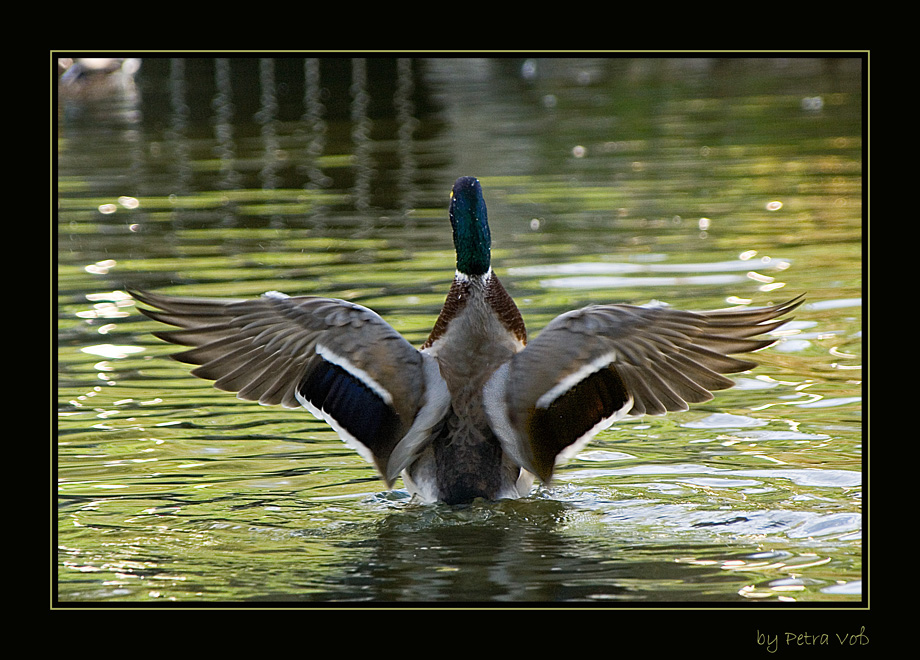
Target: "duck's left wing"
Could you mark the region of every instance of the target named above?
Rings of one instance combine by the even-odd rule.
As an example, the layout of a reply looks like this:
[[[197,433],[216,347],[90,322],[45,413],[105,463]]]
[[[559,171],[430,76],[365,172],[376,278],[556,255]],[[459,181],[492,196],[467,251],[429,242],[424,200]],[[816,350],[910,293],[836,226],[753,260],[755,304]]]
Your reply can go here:
[[[186,298],[131,291],[133,297],[155,309],[140,309],[149,317],[180,329],[155,333],[161,339],[192,348],[171,356],[182,362],[198,365],[191,374],[214,382],[216,388],[236,393],[240,399],[293,408],[303,406],[332,425],[343,440],[376,465],[388,486],[410,462],[449,407],[449,394],[434,359],[420,352],[372,310],[347,301],[315,297],[291,297],[273,292],[256,299],[238,300]]]
[[[484,398],[487,413],[504,450],[526,469],[548,482],[556,465],[574,454],[597,433],[626,415],[658,414],[687,409],[689,404],[708,401],[714,391],[733,387],[734,381],[722,375],[752,369],[757,363],[729,356],[757,350],[772,344],[776,340],[753,338],[773,330],[789,319],[776,320],[799,305],[801,298],[770,307],[706,312],[687,312],[664,307],[640,307],[625,305],[594,306],[563,314],[547,325],[539,335],[494,374],[485,387]]]

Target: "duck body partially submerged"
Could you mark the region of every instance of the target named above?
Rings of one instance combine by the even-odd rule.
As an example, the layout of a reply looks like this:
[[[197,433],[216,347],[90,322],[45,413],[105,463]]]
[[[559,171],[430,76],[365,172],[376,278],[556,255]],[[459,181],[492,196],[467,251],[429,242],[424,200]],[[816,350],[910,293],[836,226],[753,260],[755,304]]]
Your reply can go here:
[[[401,474],[407,487],[419,500],[462,504],[478,497],[495,499],[528,495],[535,479],[550,483],[555,467],[572,456],[596,434],[627,415],[659,415],[711,399],[713,391],[731,388],[735,382],[723,375],[752,369],[757,363],[731,356],[764,348],[775,340],[760,337],[788,321],[782,317],[801,303],[800,298],[769,307],[700,312],[616,304],[592,306],[559,315],[530,343],[518,308],[491,268],[491,241],[482,187],[474,177],[462,177],[453,185],[449,212],[457,255],[457,270],[442,310],[425,345],[417,349],[372,310],[350,302],[328,298],[269,293],[252,300],[179,298],[132,290],[133,297],[155,309],[141,309],[145,315],[180,329],[155,333],[159,338],[191,348],[172,357],[199,366],[191,372],[246,400],[294,408],[303,406],[331,425],[345,442],[374,464],[389,488]]]

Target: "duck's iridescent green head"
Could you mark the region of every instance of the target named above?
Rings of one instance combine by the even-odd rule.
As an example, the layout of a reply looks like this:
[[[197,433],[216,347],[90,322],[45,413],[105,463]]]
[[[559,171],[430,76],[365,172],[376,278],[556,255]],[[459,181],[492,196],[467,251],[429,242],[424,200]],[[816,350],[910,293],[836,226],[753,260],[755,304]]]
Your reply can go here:
[[[486,208],[479,181],[473,177],[460,177],[455,183],[451,192],[449,215],[453,230],[453,238],[457,255],[457,271],[466,275],[482,275],[488,272],[490,265],[490,253],[491,241]]]

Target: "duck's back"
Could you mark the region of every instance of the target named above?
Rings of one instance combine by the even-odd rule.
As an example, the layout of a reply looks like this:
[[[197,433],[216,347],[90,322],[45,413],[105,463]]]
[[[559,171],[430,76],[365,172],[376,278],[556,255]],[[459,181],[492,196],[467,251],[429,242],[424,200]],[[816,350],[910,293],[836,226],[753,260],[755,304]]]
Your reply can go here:
[[[467,502],[478,497],[495,498],[519,495],[521,469],[504,455],[499,441],[492,429],[483,403],[483,388],[495,371],[526,345],[526,333],[519,311],[495,275],[490,271],[483,276],[456,278],[435,328],[422,350],[436,359],[450,394],[451,407],[426,449],[408,470],[410,488],[424,499],[452,503]],[[527,479],[527,489],[533,479]]]

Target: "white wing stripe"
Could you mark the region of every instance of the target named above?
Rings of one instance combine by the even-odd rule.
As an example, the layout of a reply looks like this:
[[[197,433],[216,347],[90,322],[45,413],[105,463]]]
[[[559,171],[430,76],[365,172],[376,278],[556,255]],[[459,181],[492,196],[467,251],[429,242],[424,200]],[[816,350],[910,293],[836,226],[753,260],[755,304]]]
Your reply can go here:
[[[593,360],[576,371],[570,374],[558,382],[538,399],[536,403],[536,408],[546,409],[560,396],[566,393],[573,387],[592,374],[605,368],[615,360],[616,354],[613,350]]]
[[[393,401],[392,394],[373,378],[364,370],[357,367],[345,358],[337,354],[323,345],[317,343],[316,348],[316,353],[329,363],[335,364],[354,376],[378,395],[387,405],[392,407]]]

